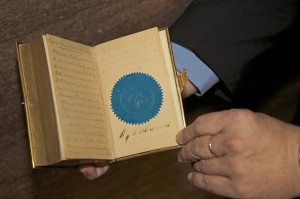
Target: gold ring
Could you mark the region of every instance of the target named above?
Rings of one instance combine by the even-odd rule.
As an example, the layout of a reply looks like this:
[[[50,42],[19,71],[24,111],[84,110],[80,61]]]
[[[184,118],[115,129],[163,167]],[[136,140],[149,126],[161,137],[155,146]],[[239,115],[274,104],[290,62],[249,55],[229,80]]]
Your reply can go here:
[[[216,156],[213,150],[212,142],[213,136],[211,136],[208,143],[208,148],[211,154],[215,156]]]

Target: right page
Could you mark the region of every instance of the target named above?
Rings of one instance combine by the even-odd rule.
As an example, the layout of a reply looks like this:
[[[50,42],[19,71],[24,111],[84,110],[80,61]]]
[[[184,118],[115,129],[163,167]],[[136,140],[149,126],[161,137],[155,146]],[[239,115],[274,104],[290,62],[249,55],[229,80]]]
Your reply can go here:
[[[167,39],[161,40],[158,29],[153,28],[151,29],[101,44],[95,47],[95,52],[100,74],[104,103],[111,126],[110,130],[115,151],[115,158],[119,158],[154,150],[169,147],[176,146],[176,133],[185,126],[181,104],[180,97],[177,92],[170,54],[167,57],[163,50],[163,46],[168,47]]]

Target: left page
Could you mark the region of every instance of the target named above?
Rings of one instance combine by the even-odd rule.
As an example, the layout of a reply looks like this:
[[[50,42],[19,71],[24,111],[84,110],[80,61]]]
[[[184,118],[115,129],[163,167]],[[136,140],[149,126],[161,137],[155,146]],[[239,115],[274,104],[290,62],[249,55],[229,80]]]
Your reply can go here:
[[[107,122],[104,113],[103,98],[100,86],[99,74],[94,55],[93,48],[88,46],[50,35],[47,35],[43,37],[47,52],[49,69],[51,78],[52,90],[54,94],[54,100],[56,105],[60,139],[64,157],[63,159],[111,159],[113,156],[110,144],[109,136],[107,132]]]

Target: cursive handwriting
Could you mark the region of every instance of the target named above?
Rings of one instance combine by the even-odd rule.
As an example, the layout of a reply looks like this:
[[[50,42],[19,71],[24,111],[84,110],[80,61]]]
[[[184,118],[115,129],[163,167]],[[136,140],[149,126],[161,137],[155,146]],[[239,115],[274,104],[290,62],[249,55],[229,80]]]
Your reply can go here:
[[[162,125],[156,126],[149,125],[143,128],[134,128],[130,129],[124,128],[120,134],[119,139],[124,139],[126,143],[130,137],[144,135],[142,134],[147,134],[151,133],[158,132],[158,130],[160,130],[168,128],[171,126],[171,122],[168,122]]]
[[[109,152],[109,147],[107,143],[108,138],[106,126],[106,120],[104,113],[103,97],[100,87],[99,72],[95,60],[92,48],[79,44],[58,38],[49,36],[48,41],[49,53],[53,84],[58,110],[60,120],[62,136],[66,147],[66,151],[76,154],[83,154],[89,151],[94,155],[104,154]]]

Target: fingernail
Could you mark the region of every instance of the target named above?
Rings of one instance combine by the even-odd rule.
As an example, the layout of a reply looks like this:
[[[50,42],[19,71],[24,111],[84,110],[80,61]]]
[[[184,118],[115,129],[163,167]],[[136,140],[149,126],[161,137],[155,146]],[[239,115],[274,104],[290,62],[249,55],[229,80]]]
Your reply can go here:
[[[176,142],[179,144],[183,144],[182,139],[183,135],[181,130],[177,135],[176,138]]]
[[[101,176],[105,173],[106,173],[109,168],[109,166],[105,165],[107,166],[101,167],[96,168],[97,176],[97,178]]]
[[[107,172],[110,167],[107,165],[105,166],[104,167],[104,171]]]

